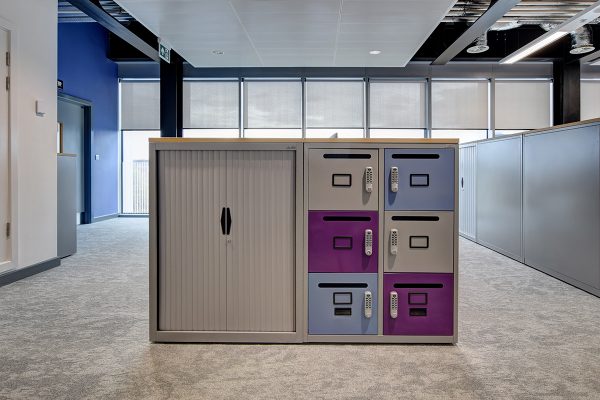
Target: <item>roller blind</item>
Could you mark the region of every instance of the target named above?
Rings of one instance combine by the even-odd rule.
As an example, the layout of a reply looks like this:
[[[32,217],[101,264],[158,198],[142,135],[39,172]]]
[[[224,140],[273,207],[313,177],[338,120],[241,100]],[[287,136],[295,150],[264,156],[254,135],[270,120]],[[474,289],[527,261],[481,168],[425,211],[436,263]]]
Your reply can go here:
[[[426,87],[425,81],[415,82],[379,82],[371,81],[369,94],[370,128],[409,128],[407,129],[425,128],[426,124],[425,115],[425,101],[426,97],[425,93]]]
[[[581,81],[581,120],[596,118],[600,117],[600,81]]]
[[[183,84],[183,125],[184,129],[190,128],[194,129],[237,128],[239,119],[239,83],[236,81],[185,81]]]
[[[306,124],[307,128],[361,128],[363,125],[364,109],[364,81],[306,81]]]
[[[302,117],[302,83],[299,81],[246,81],[244,84],[244,93],[246,109],[244,114],[246,122],[245,127],[250,129],[271,128],[297,128],[301,129]]]
[[[121,82],[121,129],[126,130],[155,130],[160,129],[160,86],[159,82]]]
[[[496,80],[495,85],[495,129],[518,129],[522,130],[543,128],[551,125],[551,113],[550,109],[551,101],[551,83],[549,80],[539,81],[508,81]]]
[[[432,128],[437,129],[488,129],[488,81],[434,81],[432,83]]]

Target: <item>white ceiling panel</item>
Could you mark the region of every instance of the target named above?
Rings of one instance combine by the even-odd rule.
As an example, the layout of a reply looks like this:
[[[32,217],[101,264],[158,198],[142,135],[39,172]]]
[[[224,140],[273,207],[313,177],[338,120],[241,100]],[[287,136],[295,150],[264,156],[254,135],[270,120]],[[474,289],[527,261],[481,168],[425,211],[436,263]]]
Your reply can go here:
[[[119,4],[157,36],[171,44],[173,48],[195,67],[219,67],[270,66],[296,67],[327,66],[353,67],[372,66],[405,66],[457,0],[228,0],[116,0]],[[380,50],[382,54],[370,55],[370,50]]]

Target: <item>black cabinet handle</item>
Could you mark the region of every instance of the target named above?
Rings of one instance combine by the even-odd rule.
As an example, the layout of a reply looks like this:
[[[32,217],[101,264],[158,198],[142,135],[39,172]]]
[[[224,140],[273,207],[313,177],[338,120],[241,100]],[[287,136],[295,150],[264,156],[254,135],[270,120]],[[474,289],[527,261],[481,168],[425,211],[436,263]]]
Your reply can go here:
[[[222,232],[225,236],[226,232],[226,220],[225,207],[223,207],[222,210],[220,218],[220,221]]]
[[[227,229],[226,234],[229,235],[231,231],[232,221],[232,219],[230,209],[231,208],[227,207]]]
[[[461,177],[461,187],[465,188],[464,187],[464,178]]]

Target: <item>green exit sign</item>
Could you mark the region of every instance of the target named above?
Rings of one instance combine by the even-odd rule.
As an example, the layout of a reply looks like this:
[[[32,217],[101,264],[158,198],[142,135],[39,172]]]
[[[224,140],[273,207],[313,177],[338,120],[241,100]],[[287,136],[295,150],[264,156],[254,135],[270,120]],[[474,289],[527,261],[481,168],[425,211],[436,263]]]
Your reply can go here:
[[[171,47],[162,42],[159,42],[159,57],[168,63],[170,63],[170,55]]]

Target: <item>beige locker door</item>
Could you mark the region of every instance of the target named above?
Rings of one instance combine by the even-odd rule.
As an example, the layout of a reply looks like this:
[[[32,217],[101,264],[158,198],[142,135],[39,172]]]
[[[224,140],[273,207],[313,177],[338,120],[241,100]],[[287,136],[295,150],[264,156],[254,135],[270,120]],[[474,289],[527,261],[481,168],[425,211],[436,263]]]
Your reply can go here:
[[[293,151],[228,151],[227,162],[227,204],[231,212],[231,227],[227,248],[227,331],[293,332],[295,316],[295,254],[294,250],[295,236],[295,160]]]
[[[226,287],[226,237],[222,231],[220,222],[221,212],[225,205],[226,151],[179,151],[160,151],[158,157],[159,182],[158,186],[159,228],[159,249],[158,253],[159,267],[159,330],[226,331]]]

